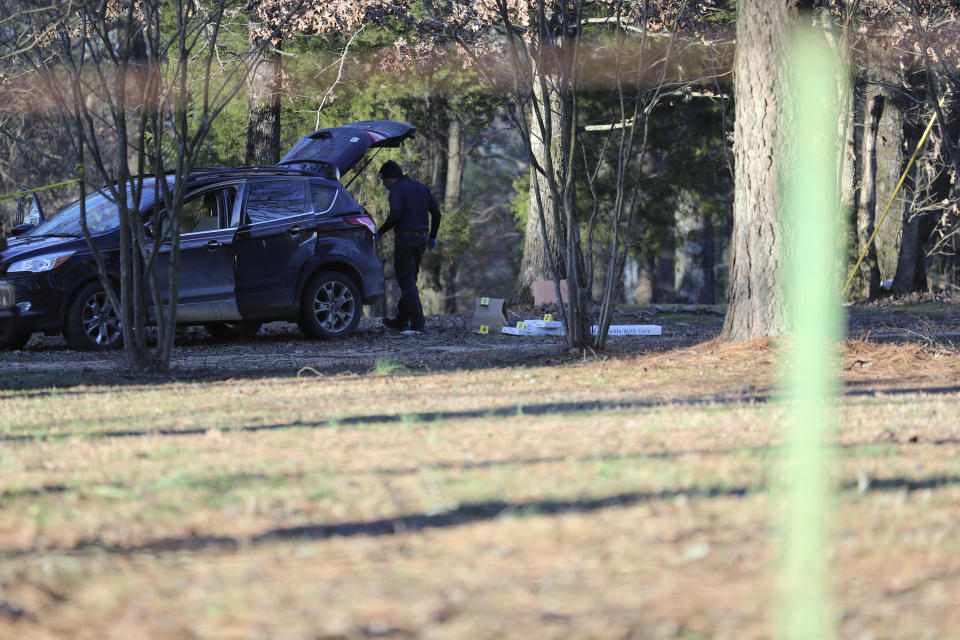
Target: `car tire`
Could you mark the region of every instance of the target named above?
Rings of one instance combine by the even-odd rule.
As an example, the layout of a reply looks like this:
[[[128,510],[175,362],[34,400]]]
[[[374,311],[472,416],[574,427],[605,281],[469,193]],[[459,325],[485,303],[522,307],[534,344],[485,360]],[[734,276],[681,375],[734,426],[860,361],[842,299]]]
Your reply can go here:
[[[262,322],[215,322],[204,325],[208,333],[217,340],[222,341],[240,341],[249,339],[256,335],[262,326]]]
[[[69,346],[75,350],[96,351],[118,348],[122,345],[122,329],[119,315],[110,303],[108,296],[99,282],[93,281],[80,288],[74,297],[68,309],[64,326],[64,336]]]
[[[302,292],[298,325],[306,336],[311,338],[334,339],[345,337],[355,330],[362,314],[362,300],[357,286],[351,278],[338,272],[327,271],[319,273],[310,279]]]
[[[0,320],[0,350],[18,350],[25,346],[31,337],[32,333],[16,326],[16,321],[11,319]]]

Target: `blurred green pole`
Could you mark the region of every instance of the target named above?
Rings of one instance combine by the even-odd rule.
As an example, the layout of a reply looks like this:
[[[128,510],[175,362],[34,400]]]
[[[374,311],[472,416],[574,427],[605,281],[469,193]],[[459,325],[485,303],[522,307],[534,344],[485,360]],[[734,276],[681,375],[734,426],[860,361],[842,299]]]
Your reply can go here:
[[[784,211],[786,247],[784,268],[790,332],[790,348],[785,379],[788,399],[789,434],[781,484],[787,507],[783,532],[783,598],[779,612],[781,636],[793,640],[829,640],[835,637],[828,568],[833,550],[829,533],[832,513],[830,456],[827,441],[833,433],[836,390],[836,351],[841,341],[841,317],[835,277],[839,203],[836,191],[838,111],[838,79],[841,65],[822,34],[806,28],[795,33],[789,61],[793,125],[788,150]]]

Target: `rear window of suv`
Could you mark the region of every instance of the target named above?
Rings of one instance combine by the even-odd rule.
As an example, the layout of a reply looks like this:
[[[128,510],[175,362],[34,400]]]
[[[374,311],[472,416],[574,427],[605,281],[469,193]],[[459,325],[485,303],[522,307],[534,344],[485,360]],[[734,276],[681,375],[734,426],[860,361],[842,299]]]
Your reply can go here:
[[[336,189],[328,186],[316,184],[311,184],[310,187],[314,212],[318,214],[324,213],[331,209],[337,193]]]

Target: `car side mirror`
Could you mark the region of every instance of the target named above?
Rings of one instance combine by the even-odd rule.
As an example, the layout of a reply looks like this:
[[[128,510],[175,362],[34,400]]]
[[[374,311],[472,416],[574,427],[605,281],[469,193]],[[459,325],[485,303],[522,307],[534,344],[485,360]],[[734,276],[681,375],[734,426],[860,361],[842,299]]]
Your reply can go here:
[[[14,226],[10,231],[10,236],[15,237],[24,234],[32,229],[37,225],[29,223],[24,223]]]
[[[42,209],[38,197],[36,193],[28,193],[20,197],[18,201],[17,214],[17,228],[23,225],[35,226],[44,220]]]
[[[35,226],[43,222],[43,207],[40,206],[40,198],[38,198],[36,193],[24,193],[17,202],[17,225],[27,224]],[[27,191],[26,186],[22,190]]]

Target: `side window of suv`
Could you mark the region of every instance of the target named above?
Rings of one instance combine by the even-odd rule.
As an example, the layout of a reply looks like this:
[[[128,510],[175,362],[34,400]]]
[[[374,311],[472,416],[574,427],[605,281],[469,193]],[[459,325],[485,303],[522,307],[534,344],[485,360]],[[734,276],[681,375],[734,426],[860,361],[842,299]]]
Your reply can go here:
[[[253,224],[301,214],[307,212],[306,199],[306,182],[302,180],[273,180],[250,183],[246,209],[248,221]]]
[[[180,223],[182,233],[191,233],[219,229],[220,223],[216,192],[208,192],[184,203],[181,213],[181,219]]]
[[[236,195],[234,186],[211,190],[190,196],[183,204],[180,216],[180,226],[181,234],[195,233],[214,230],[229,227],[231,213]],[[169,220],[165,214],[161,218],[161,237],[165,240],[169,240]]]
[[[313,209],[316,214],[321,214],[327,212],[332,206],[337,193],[336,189],[324,185],[314,184],[310,184],[310,191],[312,198]]]

